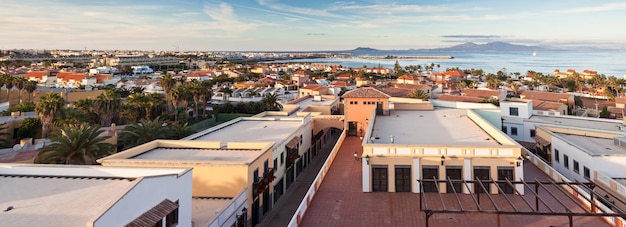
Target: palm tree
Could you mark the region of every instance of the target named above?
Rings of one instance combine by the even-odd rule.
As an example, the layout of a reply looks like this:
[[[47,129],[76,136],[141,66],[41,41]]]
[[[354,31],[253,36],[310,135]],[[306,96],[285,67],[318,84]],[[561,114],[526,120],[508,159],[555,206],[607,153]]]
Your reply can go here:
[[[184,124],[173,124],[169,126],[169,132],[170,134],[168,139],[174,139],[176,140],[181,139],[190,135],[194,133],[193,129],[186,123]]]
[[[28,99],[29,103],[30,102],[32,97],[32,93],[36,90],[38,86],[36,81],[27,81],[25,84],[24,88],[27,92],[29,96]]]
[[[38,100],[36,104],[35,111],[38,115],[42,122],[42,137],[46,139],[50,131],[50,128],[56,116],[62,110],[65,100],[57,93],[49,92]]]
[[[426,101],[428,101],[429,98],[429,94],[420,89],[415,89],[407,96],[408,98],[419,99]]]
[[[198,114],[199,110],[199,103],[201,103],[202,102],[200,97],[202,93],[203,88],[201,84],[198,80],[193,80],[189,83],[185,85],[193,98],[194,106],[194,116],[197,119]]]
[[[7,101],[10,102],[10,95],[11,91],[14,86],[13,80],[17,78],[15,78],[11,76],[7,76],[3,78],[4,80],[5,86],[7,89]]]
[[[116,92],[111,90],[107,90],[106,92],[98,96],[95,102],[95,111],[98,115],[100,119],[100,126],[107,126],[111,125],[113,118],[117,116],[120,111],[122,107],[122,102],[120,96]]]
[[[161,111],[162,113],[162,109],[164,98],[164,96],[158,93],[150,93],[148,96],[149,100],[149,104],[151,112],[150,113],[148,116],[151,120],[152,118],[152,110],[155,110],[156,108],[156,115],[160,115]]]
[[[277,111],[275,110],[280,110],[280,105],[278,102],[278,97],[277,95],[272,93],[267,93],[269,94],[266,94],[262,101],[262,104],[263,102],[266,109],[266,110]]]
[[[165,93],[166,99],[166,105],[168,110],[170,109],[169,104],[171,99],[170,96],[170,92],[175,83],[175,81],[170,75],[166,73],[163,77],[159,78],[159,82]]]
[[[26,81],[26,79],[22,78],[15,78],[13,81],[14,85],[18,90],[18,103],[21,103],[21,93],[24,88]]]
[[[143,109],[145,112],[145,117],[146,119],[150,119],[151,113],[150,97],[146,95],[139,93],[141,94],[136,94],[130,95],[127,99],[127,103],[130,105],[134,106],[134,107]]]
[[[175,109],[176,109],[175,114],[175,121],[178,121],[177,116],[178,118],[178,108],[179,106],[183,107],[183,109],[187,108],[189,99],[191,94],[189,90],[184,86],[180,86],[180,85],[175,87],[171,90],[170,95],[172,98],[172,103]]]
[[[120,141],[122,141],[125,149],[149,142],[153,140],[160,139],[167,139],[171,136],[171,131],[166,127],[163,126],[163,121],[158,117],[153,120],[142,119],[139,123],[132,124],[124,128],[120,134]]]
[[[89,165],[96,164],[96,160],[114,153],[115,146],[105,141],[111,136],[100,136],[104,131],[98,125],[90,126],[84,123],[80,125],[72,125],[66,128],[54,132],[51,140],[51,144],[39,149],[34,161],[39,164],[70,164]]]

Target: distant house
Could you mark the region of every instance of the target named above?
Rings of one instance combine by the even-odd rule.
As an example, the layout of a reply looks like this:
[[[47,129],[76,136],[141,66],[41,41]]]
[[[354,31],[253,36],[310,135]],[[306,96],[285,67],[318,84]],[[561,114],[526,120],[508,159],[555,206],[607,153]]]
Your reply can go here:
[[[47,82],[49,75],[50,77],[50,72],[48,71],[31,71],[27,73],[26,73],[24,77],[26,79],[30,81],[35,81],[39,83],[44,84]]]
[[[483,98],[468,96],[463,96],[453,95],[443,94],[436,100],[442,101],[461,102],[479,103],[484,100]]]
[[[523,99],[535,100],[544,101],[558,102],[563,103],[569,105],[573,105],[574,103],[574,95],[563,93],[547,92],[535,91],[525,90],[520,94],[520,98]]]
[[[310,86],[302,87],[300,88],[298,92],[299,95],[302,96],[312,95],[313,96],[325,95],[328,94],[328,87],[324,86],[316,85],[308,85]]]
[[[497,90],[497,91],[492,90],[476,89],[464,89],[461,93],[462,96],[476,97],[478,98],[487,99],[504,100],[506,97],[506,92]]]

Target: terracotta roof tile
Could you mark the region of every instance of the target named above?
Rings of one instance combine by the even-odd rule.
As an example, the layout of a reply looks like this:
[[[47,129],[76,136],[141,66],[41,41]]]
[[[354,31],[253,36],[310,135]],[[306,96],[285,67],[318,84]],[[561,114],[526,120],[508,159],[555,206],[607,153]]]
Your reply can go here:
[[[557,102],[547,101],[542,101],[536,100],[538,101],[533,101],[533,109],[536,110],[543,110],[548,111],[553,110],[557,110],[563,106],[565,106],[565,104]]]
[[[536,91],[524,90],[521,94],[522,96],[526,96],[522,99],[540,100],[545,101],[549,101],[558,102],[560,101],[569,99],[572,95],[563,93],[545,92]]]
[[[478,103],[483,100],[485,100],[482,98],[466,96],[463,96],[451,95],[443,94],[445,95],[441,95],[437,100],[445,101],[464,102],[469,102]]]
[[[165,217],[171,212],[178,208],[178,204],[175,203],[167,199],[163,200],[163,201],[134,220],[126,225],[127,227],[131,227],[152,226]]]
[[[495,97],[501,96],[500,95],[503,93],[500,91],[487,90],[471,89],[465,89],[460,93],[465,96],[476,97],[486,99],[496,96]]]
[[[374,88],[368,87],[364,87],[346,92],[342,97],[345,98],[389,98],[390,96]]]

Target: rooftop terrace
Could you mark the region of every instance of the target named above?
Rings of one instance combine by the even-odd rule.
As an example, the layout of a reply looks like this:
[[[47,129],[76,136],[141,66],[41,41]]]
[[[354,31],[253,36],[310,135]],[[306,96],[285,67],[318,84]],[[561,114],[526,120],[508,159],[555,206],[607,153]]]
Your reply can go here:
[[[594,137],[579,135],[575,135],[560,133],[554,133],[557,135],[565,139],[569,142],[575,144],[575,145],[584,149],[584,151],[594,156],[601,155],[626,155],[626,148],[615,145],[613,139],[605,138]]]
[[[269,118],[256,119],[245,118],[225,127],[217,129],[212,128],[207,131],[190,136],[190,140],[222,141],[225,142],[280,142],[297,130],[302,124],[302,120],[298,118],[294,118],[293,120],[280,120],[285,118],[274,117]]]
[[[198,161],[207,161],[223,163],[225,164],[230,163],[236,164],[249,162],[256,158],[262,154],[262,150],[258,149],[243,150],[239,149],[209,149],[187,148],[168,148],[160,147],[145,152],[131,159],[148,160],[175,160]]]

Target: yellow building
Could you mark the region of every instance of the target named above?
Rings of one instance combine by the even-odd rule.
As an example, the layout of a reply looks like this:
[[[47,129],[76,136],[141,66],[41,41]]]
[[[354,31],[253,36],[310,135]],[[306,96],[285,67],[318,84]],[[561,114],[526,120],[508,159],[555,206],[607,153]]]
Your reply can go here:
[[[274,166],[271,161],[273,142],[229,142],[223,147],[221,141],[195,141],[173,140],[156,140],[127,150],[98,160],[104,166],[160,167],[193,168],[192,195],[195,199],[208,198],[234,198],[243,190],[247,189],[247,196],[248,218],[254,226],[259,220],[262,208],[266,209],[271,202],[267,192],[274,190],[271,183],[274,179]],[[206,210],[207,214],[215,210]],[[200,225],[205,223],[196,223]]]

